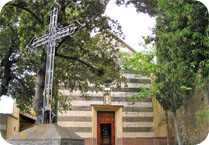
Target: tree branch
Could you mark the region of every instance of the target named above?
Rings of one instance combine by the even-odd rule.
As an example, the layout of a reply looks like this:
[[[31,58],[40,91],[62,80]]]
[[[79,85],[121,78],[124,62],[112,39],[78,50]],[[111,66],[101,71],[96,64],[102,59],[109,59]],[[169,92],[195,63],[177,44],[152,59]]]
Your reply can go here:
[[[104,70],[102,69],[97,69],[93,66],[83,61],[76,57],[65,56],[61,54],[56,53],[55,56],[56,56],[67,59],[74,60],[78,61],[83,64],[90,68],[90,69],[93,73],[97,72],[97,75],[102,76],[104,74]]]
[[[9,3],[10,4],[5,4],[7,5],[19,8],[20,9],[24,10],[31,14],[39,23],[43,25],[43,21],[33,12],[29,9],[17,4],[13,4]]]
[[[64,37],[61,41],[60,43],[59,41],[59,45],[56,47],[55,51],[55,54],[57,54],[57,52],[60,47],[65,41],[68,37]]]
[[[76,57],[65,56],[65,55],[60,54],[56,53],[55,56],[56,56],[67,59],[79,61],[81,63],[91,68],[92,69],[96,70],[96,68],[89,64],[83,61]]]

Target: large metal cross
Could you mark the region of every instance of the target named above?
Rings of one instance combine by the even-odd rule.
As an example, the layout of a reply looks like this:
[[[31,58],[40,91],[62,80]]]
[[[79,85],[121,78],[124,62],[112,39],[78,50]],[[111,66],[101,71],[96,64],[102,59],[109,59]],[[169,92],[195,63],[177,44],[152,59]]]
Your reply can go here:
[[[57,25],[58,16],[58,12],[61,7],[55,0],[55,3],[52,12],[48,15],[50,15],[50,23],[49,27],[48,32],[41,37],[39,38],[32,39],[31,46],[29,47],[36,48],[43,45],[47,45],[47,52],[46,69],[45,80],[45,84],[44,89],[45,87],[45,93],[43,102],[42,117],[42,124],[45,123],[46,123],[46,115],[49,120],[49,123],[52,123],[52,118],[55,116],[53,112],[52,111],[52,93],[53,83],[54,65],[55,49],[57,42],[58,41],[62,38],[66,36],[69,36],[74,37],[79,30],[83,25],[77,21],[75,20],[68,26],[67,26],[63,28],[58,28]],[[76,26],[74,22],[75,22],[80,26],[78,27]]]

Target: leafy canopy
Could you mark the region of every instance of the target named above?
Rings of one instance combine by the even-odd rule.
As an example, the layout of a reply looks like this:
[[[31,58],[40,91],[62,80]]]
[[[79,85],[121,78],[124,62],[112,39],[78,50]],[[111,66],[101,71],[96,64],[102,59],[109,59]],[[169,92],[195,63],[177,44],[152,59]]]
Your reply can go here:
[[[95,1],[87,0],[89,1],[75,1],[56,0],[62,6],[59,12],[58,21],[60,23],[59,27],[69,25],[74,20],[79,20],[81,23],[86,24],[75,37],[66,37],[62,39],[56,47],[55,68],[55,72],[54,76],[55,80],[54,88],[64,87],[71,90],[80,89],[83,93],[89,89],[89,83],[94,84],[94,89],[97,91],[107,78],[113,78],[118,85],[123,80],[120,75],[120,67],[117,63],[119,56],[117,55],[118,51],[111,42],[114,36],[107,31],[114,31],[116,35],[122,35],[121,28],[117,22],[106,16],[104,14],[108,1],[99,0]],[[26,47],[27,45],[33,37],[40,37],[47,31],[49,24],[49,17],[48,13],[53,5],[53,1],[41,0],[37,1],[31,0],[17,0],[9,3],[3,8],[0,19],[1,21],[1,28],[0,35],[2,43],[0,44],[2,57],[0,59],[2,74],[0,79],[3,82],[4,76],[8,75],[7,79],[4,80],[8,83],[3,83],[2,84],[1,88],[7,87],[8,89],[2,93],[7,94],[17,99],[17,102],[22,109],[30,108],[34,94],[34,87],[37,92],[37,86],[44,88],[43,87],[43,80],[42,83],[36,81],[36,89],[35,86],[35,81],[39,74],[40,70],[40,65],[45,61],[46,55],[46,51],[45,47],[41,47],[31,52]],[[12,61],[12,65],[10,66],[3,64],[4,60]],[[6,65],[9,72],[6,74]],[[10,43],[14,39],[16,43]],[[97,34],[96,36],[92,37],[92,34]],[[46,71],[42,67],[42,71]],[[4,36],[7,35],[8,39]],[[40,92],[39,95],[44,93]],[[16,31],[12,31],[13,28]]]

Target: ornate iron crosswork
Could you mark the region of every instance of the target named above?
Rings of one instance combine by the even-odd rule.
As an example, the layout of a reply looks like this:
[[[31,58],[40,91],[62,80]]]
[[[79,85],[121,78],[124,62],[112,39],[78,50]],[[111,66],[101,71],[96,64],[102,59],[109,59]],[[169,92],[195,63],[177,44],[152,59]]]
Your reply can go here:
[[[54,66],[55,48],[58,43],[57,41],[62,40],[60,39],[66,36],[74,37],[82,26],[84,26],[79,21],[75,20],[68,26],[62,28],[58,28],[57,26],[58,14],[59,9],[60,11],[61,6],[55,0],[54,6],[52,12],[48,15],[50,15],[50,23],[48,31],[46,34],[39,38],[36,38],[32,39],[29,47],[36,48],[43,45],[47,45],[47,52],[46,69],[45,80],[45,84],[44,89],[45,87],[45,93],[43,101],[42,118],[42,123],[46,123],[46,116],[48,117],[49,121],[49,123],[52,123],[52,118],[55,116],[53,112],[52,111],[52,96],[53,82]],[[78,27],[74,24],[77,23],[79,27]]]

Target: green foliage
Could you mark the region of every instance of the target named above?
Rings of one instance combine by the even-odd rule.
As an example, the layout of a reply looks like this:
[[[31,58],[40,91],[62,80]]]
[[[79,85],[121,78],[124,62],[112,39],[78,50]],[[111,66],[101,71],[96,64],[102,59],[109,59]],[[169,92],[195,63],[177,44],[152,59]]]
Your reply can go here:
[[[89,89],[89,83],[93,84],[97,91],[107,78],[111,78],[114,79],[116,84],[120,84],[123,79],[120,75],[120,67],[117,63],[119,56],[117,55],[118,51],[110,41],[114,38],[107,31],[114,30],[115,35],[122,35],[121,27],[117,22],[106,16],[104,14],[108,1],[76,1],[56,0],[62,6],[59,12],[58,21],[61,25],[66,26],[70,24],[74,20],[79,20],[81,23],[86,24],[75,37],[64,37],[56,48],[55,69],[54,78],[58,79],[54,84],[57,91],[60,86],[70,90],[80,89],[82,93]],[[49,24],[49,17],[48,13],[53,5],[53,1],[39,0],[40,1],[26,0],[16,0],[7,4],[2,10],[0,19],[1,23],[0,38],[0,52],[1,50],[0,56],[1,76],[8,75],[6,81],[7,83],[2,84],[1,88],[9,88],[3,92],[17,99],[20,109],[30,108],[34,94],[35,82],[40,65],[45,60],[46,52],[45,47],[38,48],[37,51],[28,52],[26,46],[33,37],[40,37],[47,31]],[[10,71],[9,73],[5,73],[5,65],[3,65],[4,59],[11,61],[12,65],[7,67]],[[61,95],[60,97],[54,96],[58,100],[63,100],[67,99]],[[94,33],[99,34],[94,37],[90,37]],[[18,43],[10,43],[14,41]],[[0,77],[1,81],[4,77]],[[67,105],[63,105],[64,109]],[[39,84],[41,87],[43,84]],[[57,92],[53,94],[58,94]]]
[[[135,99],[138,98],[144,98],[148,96],[155,95],[159,93],[157,89],[153,87],[152,87],[149,89],[144,87],[140,87],[141,91],[140,89],[140,93],[136,94],[131,96],[131,98]]]
[[[143,89],[136,95],[133,97],[143,97],[152,93],[155,94],[157,99],[165,110],[169,110],[174,112],[182,105],[184,100],[190,96],[189,92],[192,92],[194,87],[197,86],[201,87],[203,84],[203,79],[208,76],[209,72],[208,63],[209,54],[208,56],[208,47],[209,43],[204,40],[208,40],[208,14],[207,9],[203,5],[198,2],[190,1],[182,1],[178,0],[174,2],[171,0],[159,0],[157,6],[158,7],[157,22],[156,27],[154,32],[156,34],[154,50],[147,53],[141,52],[135,53],[133,57],[129,56],[124,57],[123,62],[123,66],[125,70],[140,74],[149,76],[151,73],[154,74],[153,81],[153,86],[149,90]],[[153,63],[155,54],[157,57],[157,64]]]
[[[181,78],[181,76],[177,73],[175,73],[179,71],[177,70],[172,69],[172,72],[171,70],[171,66],[169,66],[159,70],[161,71],[159,72],[157,72],[156,75],[155,85],[159,92],[156,96],[156,98],[164,109],[166,110],[175,111],[182,105],[186,94],[185,95],[185,90],[181,88],[188,88],[187,86],[185,87],[185,80]],[[170,65],[169,63],[167,66]]]
[[[156,43],[158,48],[157,51],[159,63],[162,59],[162,61],[175,61],[176,64],[189,74],[194,74],[201,70],[201,74],[205,77],[209,76],[208,75],[208,67],[209,63],[208,62],[209,54],[208,49],[209,45],[208,40],[208,32],[209,27],[208,22],[208,13],[207,9],[204,5],[199,2],[191,1],[184,1],[178,0],[174,2],[167,0],[165,1],[159,1],[158,3],[159,11],[158,15],[157,20],[156,32],[158,40]]]
[[[183,102],[183,100],[189,96],[188,92],[191,92],[195,85],[201,87],[203,83],[202,79],[206,77],[207,78],[209,73],[208,62],[209,55],[208,54],[208,49],[209,43],[204,42],[208,37],[207,30],[209,26],[208,23],[208,15],[207,8],[199,2],[191,1],[182,1],[178,0],[174,2],[170,0],[162,1],[158,1],[158,5],[159,11],[158,15],[157,20],[156,30],[155,30],[158,41],[156,42],[157,50],[158,63],[165,66],[166,71],[164,79],[158,81],[163,83],[163,88],[169,92],[169,90],[165,87],[169,86],[169,82],[174,84],[170,88],[173,93],[163,93],[164,91],[160,92],[164,94],[168,97],[175,96],[177,97],[179,102],[173,109],[178,109]],[[157,80],[163,75],[160,73],[156,75]],[[176,104],[176,98],[172,101]],[[168,107],[170,105],[165,105],[164,109]],[[166,80],[166,82],[162,81]]]
[[[154,73],[156,70],[158,66],[155,63],[154,65],[154,60],[155,54],[154,49],[149,50],[151,51],[136,52],[135,51],[134,56],[129,56],[131,55],[124,56],[122,61],[123,67],[125,70],[126,71],[130,71],[137,74],[148,76],[150,76],[150,73]]]
[[[68,99],[68,96],[61,94],[59,94],[59,105],[58,106],[60,107],[57,108],[59,112],[60,112],[62,113],[64,110],[65,114],[67,110],[71,110],[71,105],[72,107],[71,100]],[[53,106],[55,106],[54,104]]]

